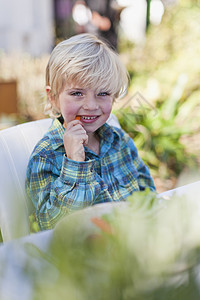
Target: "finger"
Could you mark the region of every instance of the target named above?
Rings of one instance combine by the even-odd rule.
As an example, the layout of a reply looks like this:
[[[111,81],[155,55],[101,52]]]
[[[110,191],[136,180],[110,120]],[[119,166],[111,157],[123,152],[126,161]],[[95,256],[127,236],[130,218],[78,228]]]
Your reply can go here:
[[[82,126],[80,127],[83,127],[81,122],[78,120],[74,120],[72,121],[67,124],[66,123],[66,128],[69,129],[73,127],[74,126],[78,125],[78,124]]]
[[[75,128],[75,127],[70,130],[66,130],[64,134],[64,139],[67,139],[70,144],[74,141],[78,142],[79,140],[82,144],[86,144],[88,141],[88,136],[86,132],[82,127],[80,128]]]
[[[88,143],[88,136],[87,134],[84,140],[83,144],[85,147]]]
[[[65,130],[65,134],[70,135],[85,134],[86,134],[86,132],[84,128],[80,125],[78,125],[73,127],[69,129],[67,129]]]
[[[76,135],[76,140],[79,141],[77,140],[81,141],[82,144],[86,145],[88,142],[88,135],[84,133],[79,133],[77,134]]]
[[[75,120],[79,120],[80,122],[81,118],[80,116],[76,116]],[[63,126],[65,129],[67,126],[67,122],[64,121]]]

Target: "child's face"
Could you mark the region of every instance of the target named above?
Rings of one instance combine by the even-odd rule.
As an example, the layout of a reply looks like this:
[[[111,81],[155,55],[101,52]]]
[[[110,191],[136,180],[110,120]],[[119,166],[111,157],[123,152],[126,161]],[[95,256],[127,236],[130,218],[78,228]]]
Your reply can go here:
[[[94,89],[88,89],[83,87],[71,84],[72,85],[66,85],[64,89],[60,94],[57,101],[57,105],[60,110],[63,117],[66,123],[68,123],[73,120],[78,116],[80,116],[80,120],[83,126],[87,133],[94,132],[106,122],[111,112],[112,108],[113,98],[107,91],[103,90],[97,93]]]

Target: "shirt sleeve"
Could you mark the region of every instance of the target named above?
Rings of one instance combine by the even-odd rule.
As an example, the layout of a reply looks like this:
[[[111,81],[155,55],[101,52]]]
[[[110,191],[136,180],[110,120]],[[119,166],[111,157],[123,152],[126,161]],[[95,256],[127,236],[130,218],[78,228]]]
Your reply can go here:
[[[150,174],[149,168],[146,166],[140,157],[138,153],[138,151],[135,145],[133,140],[130,138],[129,137],[128,146],[130,147],[132,159],[133,159],[133,163],[138,173],[138,177],[137,179],[140,190],[144,190],[147,188],[148,188],[153,191],[157,191],[156,190],[153,179]]]
[[[36,215],[37,221],[41,230],[49,229],[53,228],[62,217],[72,211],[92,205],[95,200],[101,192],[101,183],[96,181],[96,175],[94,169],[93,170],[94,161],[92,160],[81,162],[76,162],[69,159],[64,155],[61,170],[57,170],[52,162],[46,157],[44,157],[37,155],[30,160],[27,171],[26,188],[27,194],[34,204],[36,208]]]

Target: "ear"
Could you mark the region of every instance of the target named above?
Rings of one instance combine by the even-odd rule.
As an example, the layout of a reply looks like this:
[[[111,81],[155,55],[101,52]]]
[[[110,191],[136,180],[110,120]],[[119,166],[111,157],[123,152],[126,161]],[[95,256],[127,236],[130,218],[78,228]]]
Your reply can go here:
[[[51,87],[50,86],[46,86],[46,93],[48,98],[52,97],[51,96]]]
[[[51,87],[50,86],[46,86],[46,93],[49,100],[52,104],[55,104],[55,96],[52,96]]]

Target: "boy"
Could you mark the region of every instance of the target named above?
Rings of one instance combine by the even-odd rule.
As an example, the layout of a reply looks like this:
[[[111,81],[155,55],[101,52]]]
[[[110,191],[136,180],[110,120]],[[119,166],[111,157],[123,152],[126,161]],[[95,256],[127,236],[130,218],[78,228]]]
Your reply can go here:
[[[46,90],[48,98],[46,110],[54,119],[52,125],[42,139],[36,146],[31,156],[27,170],[26,188],[28,196],[33,202],[36,208],[36,216],[41,230],[53,228],[61,218],[72,211],[103,202],[120,201],[124,200],[135,191],[143,190],[148,186],[151,190],[155,190],[154,184],[147,167],[142,161],[132,140],[123,130],[110,126],[106,122],[111,113],[113,101],[117,98],[122,97],[126,92],[128,84],[128,77],[126,69],[121,63],[117,54],[102,41],[90,34],[80,34],[58,44],[52,52],[46,71]]]

